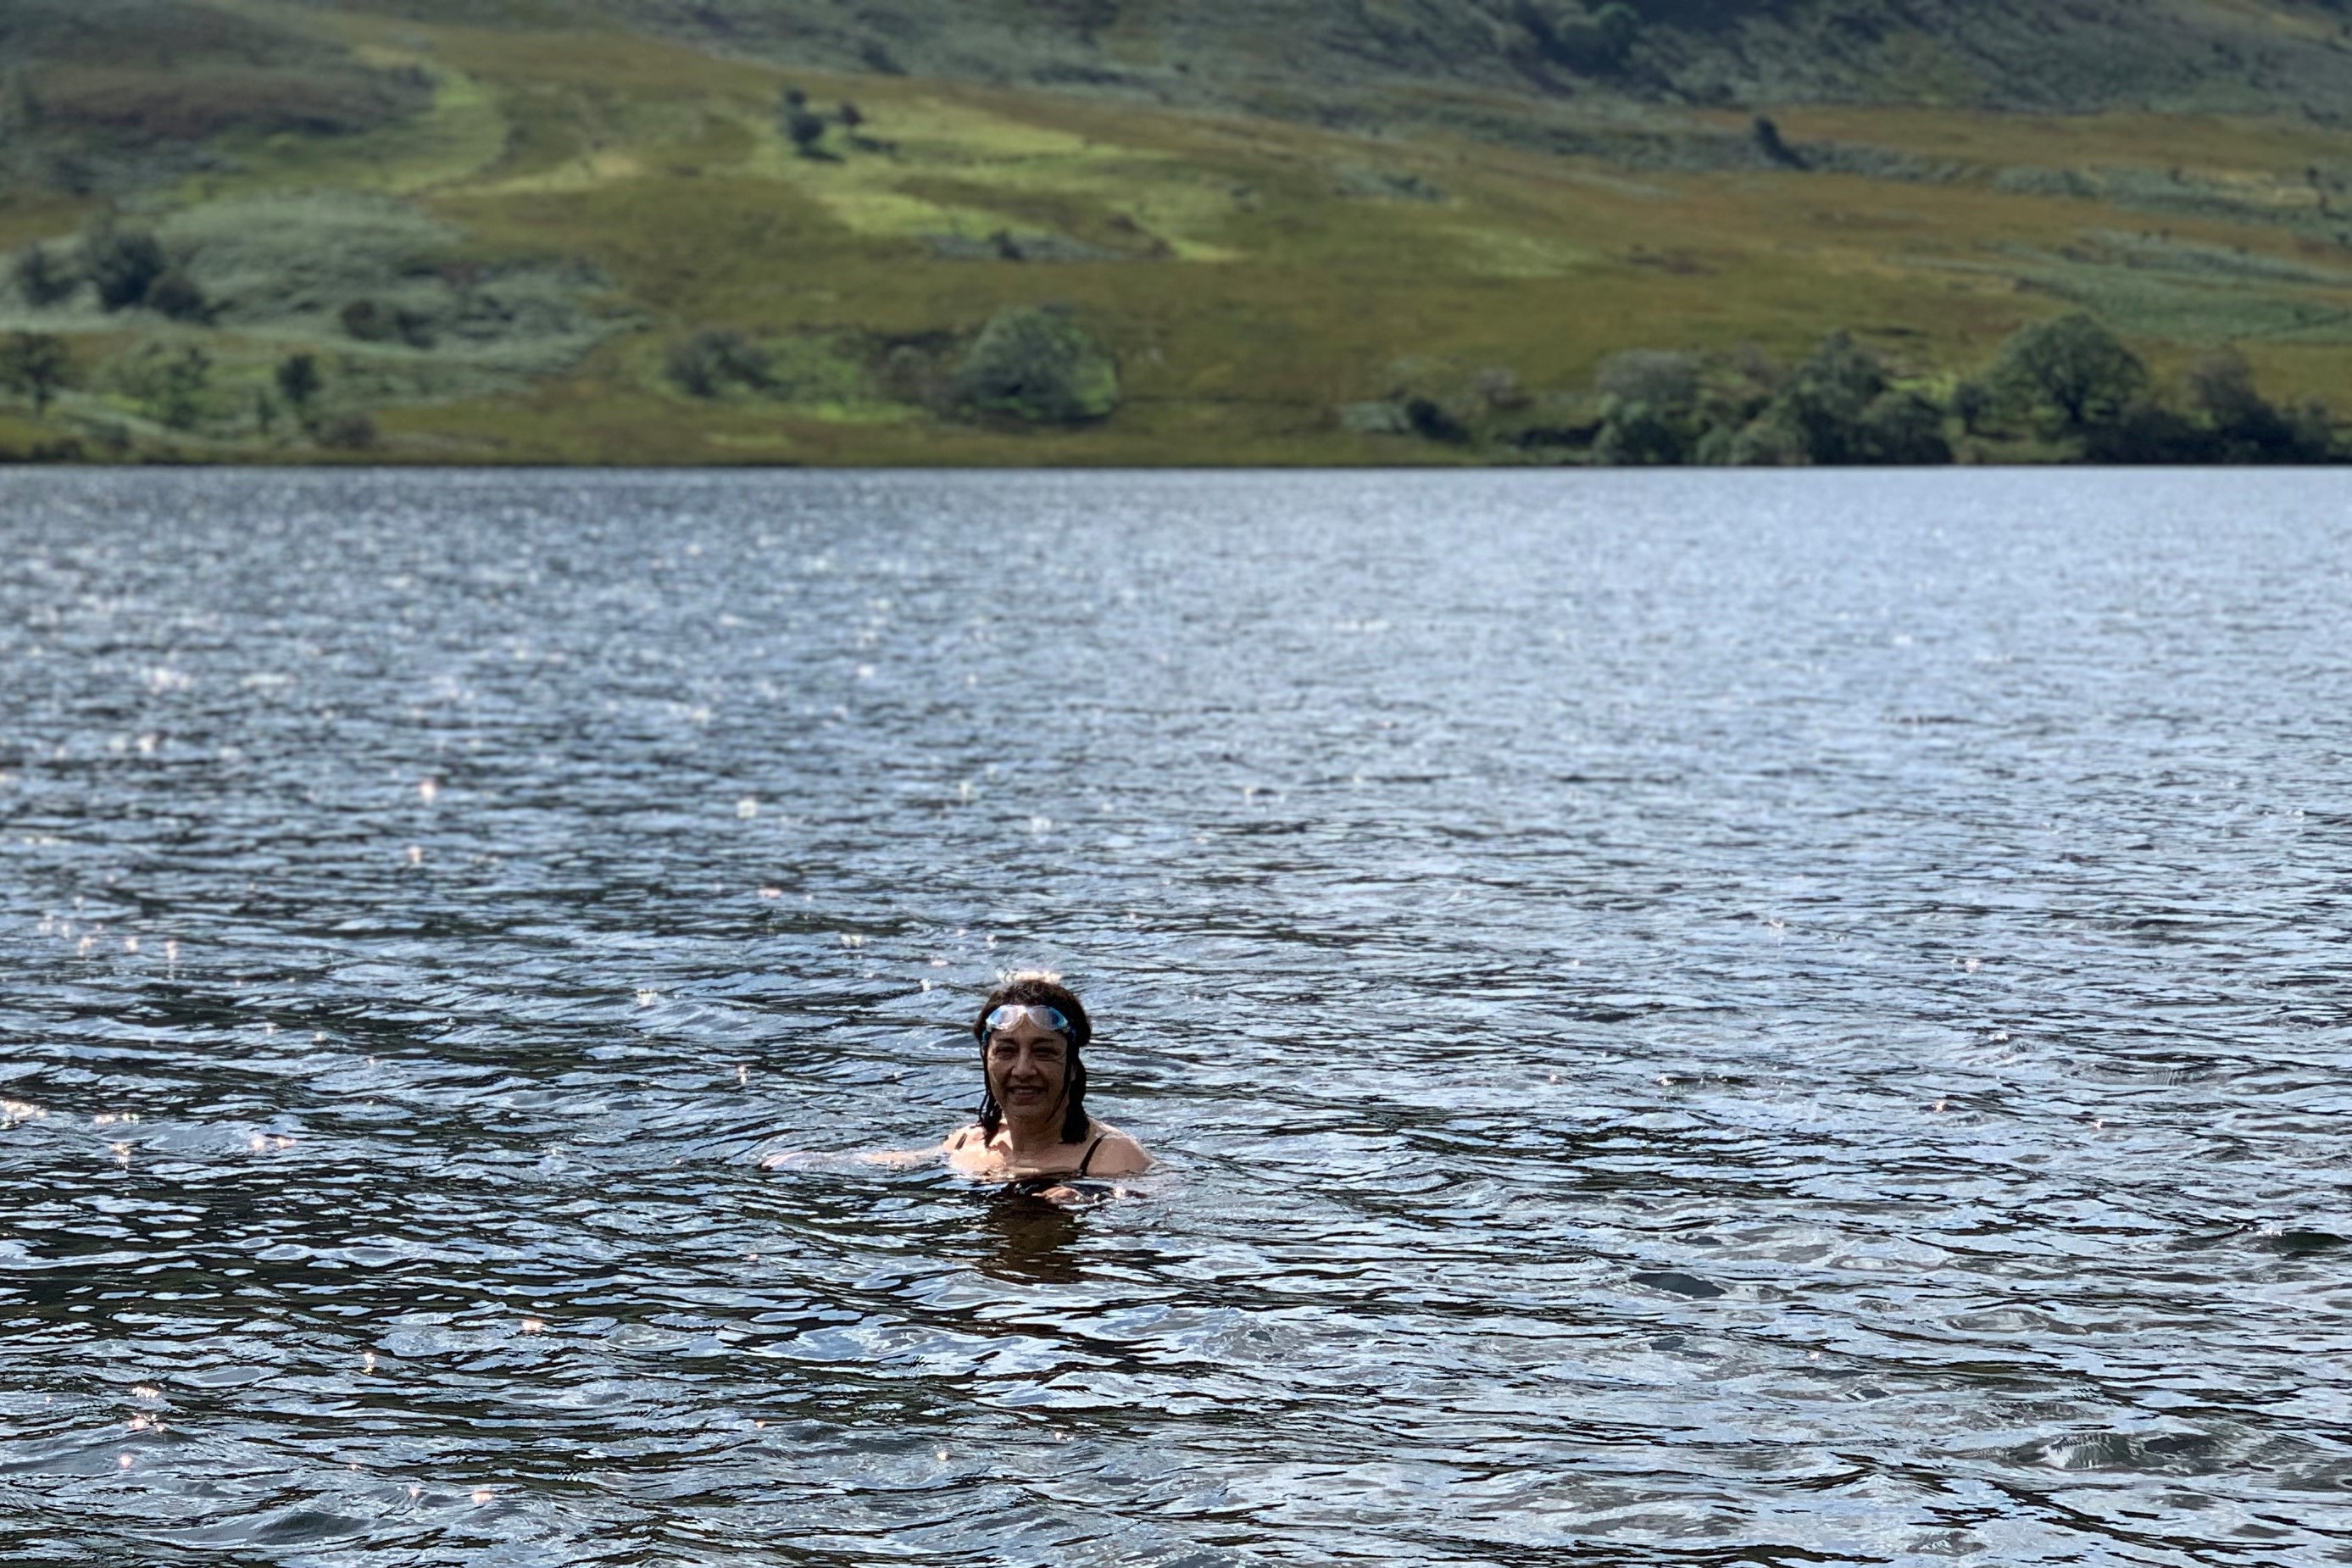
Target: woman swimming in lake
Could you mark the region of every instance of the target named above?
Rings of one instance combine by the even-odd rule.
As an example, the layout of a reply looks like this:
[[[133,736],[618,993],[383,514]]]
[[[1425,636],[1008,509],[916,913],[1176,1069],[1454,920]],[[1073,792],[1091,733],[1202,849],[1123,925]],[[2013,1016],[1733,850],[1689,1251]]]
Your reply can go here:
[[[1076,994],[1047,974],[1014,974],[987,996],[971,1028],[981,1052],[984,1088],[976,1122],[950,1135],[937,1150],[957,1172],[978,1179],[1004,1180],[1047,1196],[1071,1195],[1066,1181],[1140,1174],[1153,1163],[1135,1139],[1091,1118],[1085,1110],[1086,1071],[1081,1052],[1091,1038],[1091,1022]]]
[[[1049,974],[1032,973],[1013,975],[987,996],[971,1028],[981,1053],[983,1086],[977,1120],[930,1148],[870,1152],[856,1157],[871,1163],[908,1166],[942,1158],[958,1173],[979,1180],[1005,1182],[1022,1193],[1062,1201],[1085,1195],[1069,1183],[1140,1174],[1154,1163],[1133,1138],[1089,1116],[1084,1108],[1087,1077],[1082,1053],[1091,1037],[1091,1023],[1078,997]],[[810,1156],[792,1152],[768,1154],[761,1163],[772,1168],[801,1163]]]

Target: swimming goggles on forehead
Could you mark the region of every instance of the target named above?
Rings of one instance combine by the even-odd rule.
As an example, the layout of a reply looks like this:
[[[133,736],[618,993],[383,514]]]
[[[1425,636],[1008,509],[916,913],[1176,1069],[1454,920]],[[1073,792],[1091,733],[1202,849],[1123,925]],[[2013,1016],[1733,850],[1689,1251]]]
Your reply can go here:
[[[1068,1018],[1057,1008],[1044,1004],[1025,1005],[1009,1004],[999,1006],[989,1013],[983,1022],[983,1035],[991,1036],[1013,1026],[1025,1018],[1041,1027],[1060,1034],[1066,1039],[1074,1037],[1074,1032]]]

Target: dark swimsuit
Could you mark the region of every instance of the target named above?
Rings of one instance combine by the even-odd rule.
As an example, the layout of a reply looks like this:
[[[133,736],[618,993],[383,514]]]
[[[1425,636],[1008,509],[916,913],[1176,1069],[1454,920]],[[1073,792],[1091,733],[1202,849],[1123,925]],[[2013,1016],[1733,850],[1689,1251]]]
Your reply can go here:
[[[1014,1180],[1007,1184],[1007,1193],[1022,1195],[1037,1195],[1058,1186],[1074,1185],[1087,1175],[1093,1156],[1108,1134],[1098,1134],[1089,1144],[1075,1172],[1051,1173]],[[1108,1190],[1098,1182],[1078,1189],[1091,1195],[1108,1195]]]

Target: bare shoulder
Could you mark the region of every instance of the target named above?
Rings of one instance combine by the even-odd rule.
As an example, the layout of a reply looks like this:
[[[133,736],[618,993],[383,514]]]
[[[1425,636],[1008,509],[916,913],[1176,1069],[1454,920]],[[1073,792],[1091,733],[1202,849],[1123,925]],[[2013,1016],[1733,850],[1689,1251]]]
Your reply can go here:
[[[1116,1129],[1105,1127],[1100,1133],[1100,1141],[1088,1165],[1088,1174],[1102,1176],[1137,1175],[1148,1172],[1153,1165],[1153,1160],[1134,1137]]]

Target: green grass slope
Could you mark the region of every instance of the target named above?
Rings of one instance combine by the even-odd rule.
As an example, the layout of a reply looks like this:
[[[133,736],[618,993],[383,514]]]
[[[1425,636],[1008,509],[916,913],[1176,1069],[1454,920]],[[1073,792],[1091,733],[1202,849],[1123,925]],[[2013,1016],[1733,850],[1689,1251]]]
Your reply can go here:
[[[2000,51],[2022,7],[1908,7],[1950,25],[1906,30],[1849,5],[1850,41],[1825,55],[1826,5],[1654,5],[1621,58],[1583,71],[1526,42],[1528,7],[1377,0],[1357,6],[985,3],[919,11],[769,4],[352,7],[159,0],[34,0],[56,5],[0,72],[0,250],[71,259],[100,220],[151,233],[196,302],[106,307],[89,284],[40,300],[0,275],[0,331],[60,339],[72,363],[47,408],[23,391],[0,409],[0,454],[223,460],[845,464],[1471,462],[1579,458],[1597,417],[1594,373],[1612,354],[1644,346],[1789,362],[1843,328],[1879,353],[1907,385],[1942,395],[2024,323],[2088,309],[2168,376],[2218,345],[2237,345],[2272,398],[2340,397],[2352,322],[2352,133],[2334,124],[2317,61],[2343,59],[2328,7],[2166,1],[2130,9],[2143,36],[2265,40],[2242,69],[2179,70],[2151,93],[2084,89],[2099,112],[2033,111],[2052,87]],[[1115,369],[1117,397],[1031,418],[1066,339]],[[778,109],[787,85],[820,121],[803,156]],[[2044,28],[2063,42],[2108,14],[2093,3]],[[335,111],[310,108],[294,80],[337,84]],[[109,52],[104,26],[177,44]],[[84,73],[112,58],[102,113]]]

